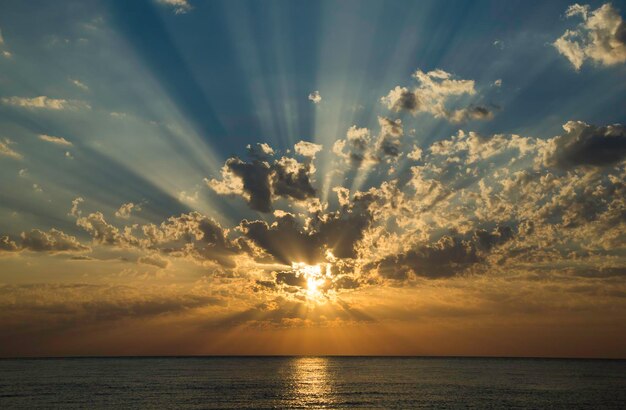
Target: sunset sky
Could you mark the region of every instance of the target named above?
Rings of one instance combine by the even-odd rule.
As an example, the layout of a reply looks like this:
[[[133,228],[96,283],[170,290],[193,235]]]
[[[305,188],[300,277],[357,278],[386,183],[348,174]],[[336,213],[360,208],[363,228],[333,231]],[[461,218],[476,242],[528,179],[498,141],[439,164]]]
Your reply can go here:
[[[216,1],[184,0],[104,1],[95,0],[33,1],[3,0],[0,7],[0,356],[250,354],[335,354],[626,357],[626,127],[626,1],[577,3],[569,1]]]

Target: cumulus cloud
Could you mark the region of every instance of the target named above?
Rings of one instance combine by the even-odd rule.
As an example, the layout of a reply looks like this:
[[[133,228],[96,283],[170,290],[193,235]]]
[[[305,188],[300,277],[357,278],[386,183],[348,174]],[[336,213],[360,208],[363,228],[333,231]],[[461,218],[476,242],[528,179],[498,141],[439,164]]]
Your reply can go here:
[[[125,203],[121,205],[119,209],[115,212],[115,216],[122,219],[129,219],[133,210],[140,211],[141,207],[131,202],[127,203]]]
[[[14,96],[12,97],[1,98],[3,104],[31,109],[67,110],[87,109],[91,108],[89,104],[85,102],[76,100],[57,99],[44,96],[40,96],[31,98]]]
[[[307,157],[314,158],[318,152],[322,151],[322,145],[316,144],[306,141],[300,141],[294,145],[294,149],[297,154]]]
[[[544,151],[545,163],[550,166],[557,166],[565,168],[584,165],[600,167],[613,165],[626,159],[626,128],[619,124],[600,127],[593,126],[580,121],[570,121],[563,125],[565,133],[550,140]]]
[[[3,237],[0,241],[3,250],[29,250],[35,252],[48,252],[52,253],[63,252],[81,252],[90,250],[90,248],[80,243],[75,236],[68,235],[63,232],[56,229],[52,229],[47,232],[42,231],[38,229],[33,229],[30,231],[21,233],[21,242],[18,247],[14,242],[8,240],[8,237]]]
[[[19,249],[18,245],[7,236],[4,236],[0,237],[0,252],[2,251],[7,252],[11,252],[18,251]]]
[[[589,59],[601,65],[608,66],[626,62],[626,25],[618,12],[609,2],[590,12],[589,5],[573,4],[566,11],[566,17],[579,16],[583,22],[573,29],[569,29],[553,43],[558,52],[567,58],[577,71],[581,68],[585,60]]]
[[[400,149],[402,138],[404,134],[402,122],[400,119],[392,119],[385,117],[378,117],[378,122],[380,129],[379,133],[374,139],[369,129],[353,126],[348,129],[345,139],[337,140],[333,146],[333,152],[347,163],[356,168],[370,166],[380,162],[386,159],[394,159],[400,155]]]
[[[157,0],[157,2],[164,5],[169,7],[173,10],[175,14],[184,14],[192,10],[193,8],[190,3],[186,0]]]
[[[310,160],[302,163],[293,158],[283,156],[277,159],[273,159],[274,151],[266,144],[258,144],[254,147],[248,146],[248,151],[251,161],[247,162],[235,157],[227,160],[221,171],[221,180],[213,179],[205,181],[209,187],[219,194],[240,196],[246,200],[251,209],[261,212],[268,213],[272,211],[272,202],[279,197],[283,197],[301,201],[314,197],[316,192],[311,183],[311,179],[315,169]],[[316,147],[307,147],[310,151]]]
[[[69,141],[62,137],[50,136],[51,135],[40,134],[39,137],[40,140],[63,146],[72,146],[73,144]]]
[[[398,86],[391,90],[388,95],[381,98],[381,102],[389,109],[396,112],[409,112],[413,114],[422,113],[429,113],[438,118],[444,118],[450,121],[459,122],[469,120],[487,120],[493,118],[493,113],[487,108],[483,106],[474,106],[450,111],[447,106],[450,102],[464,95],[472,96],[476,94],[475,84],[473,80],[456,79],[452,74],[440,69],[426,72],[418,70],[412,76],[417,80],[419,85],[412,90]]]
[[[311,101],[315,104],[319,104],[322,100],[321,93],[320,95],[319,91],[313,91],[308,95],[308,99]]]
[[[5,138],[4,141],[0,141],[0,155],[20,160],[24,157],[19,153],[10,147],[14,144],[14,142],[10,140]]]

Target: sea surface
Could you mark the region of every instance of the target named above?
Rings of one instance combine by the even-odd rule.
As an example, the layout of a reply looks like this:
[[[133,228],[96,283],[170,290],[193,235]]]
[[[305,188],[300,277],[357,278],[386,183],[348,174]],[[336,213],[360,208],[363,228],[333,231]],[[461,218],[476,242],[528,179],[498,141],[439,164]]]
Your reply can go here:
[[[54,359],[0,359],[0,408],[153,408],[157,409],[202,408],[464,408],[602,409],[626,409],[626,361],[602,360],[471,358],[331,357],[169,357],[165,358],[76,358]]]

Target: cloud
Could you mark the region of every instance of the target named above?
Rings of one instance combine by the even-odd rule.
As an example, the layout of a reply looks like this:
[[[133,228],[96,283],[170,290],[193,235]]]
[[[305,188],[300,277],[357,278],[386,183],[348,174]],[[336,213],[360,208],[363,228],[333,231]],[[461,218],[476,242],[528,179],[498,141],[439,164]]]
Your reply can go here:
[[[313,91],[308,95],[308,99],[314,103],[314,104],[318,104],[321,103],[322,99],[321,94],[318,92],[320,91]]]
[[[80,81],[76,79],[70,79],[70,82],[76,86],[77,87],[84,91],[89,91],[89,87]]]
[[[80,204],[85,201],[82,197],[78,197],[71,201],[72,205],[72,206],[68,215],[73,216],[78,218],[81,214],[82,213],[79,208]]]
[[[347,130],[346,139],[337,140],[333,146],[333,152],[351,166],[356,168],[372,166],[386,159],[394,159],[400,155],[401,140],[404,134],[402,122],[399,118],[395,120],[385,117],[379,117],[377,118],[380,129],[378,136],[373,138],[369,129],[352,126]]]
[[[11,252],[18,251],[19,249],[18,245],[7,236],[4,236],[0,237],[0,252]]]
[[[193,8],[190,3],[186,0],[155,0],[159,3],[167,6],[173,9],[175,14],[184,14],[192,10]]]
[[[115,212],[115,216],[122,219],[129,219],[133,210],[140,211],[141,207],[133,203],[129,202],[129,203],[122,204],[119,209]]]
[[[51,136],[43,134],[40,134],[39,137],[40,140],[63,146],[72,146],[73,144],[69,141],[62,137]]]
[[[252,160],[248,163],[236,157],[229,158],[221,170],[221,180],[213,179],[205,181],[209,187],[219,194],[240,196],[246,200],[251,209],[261,212],[268,213],[272,211],[272,203],[276,198],[281,197],[302,201],[315,196],[316,192],[311,183],[311,178],[315,170],[311,162],[300,163],[295,158],[283,157],[273,160],[274,151],[266,144],[258,144],[254,147],[248,146],[248,154]]]
[[[1,100],[3,104],[32,109],[66,110],[91,109],[91,107],[88,103],[81,101],[50,98],[46,96],[41,96],[30,98],[13,96],[13,97],[2,98]]]
[[[593,126],[580,121],[570,121],[563,125],[566,133],[550,140],[544,152],[545,163],[549,166],[555,166],[566,168],[583,165],[599,167],[610,166],[626,159],[626,128],[619,124],[600,127]]]
[[[10,140],[5,138],[4,141],[0,141],[0,155],[1,155],[20,160],[24,157],[22,155],[10,147],[10,145],[14,144],[14,142]]]
[[[306,141],[300,141],[294,145],[294,149],[297,154],[307,157],[314,158],[318,152],[322,151],[322,145],[316,144]]]
[[[487,107],[481,106],[472,106],[454,111],[450,114],[450,121],[457,123],[464,122],[470,120],[489,120],[493,119],[494,115],[493,111]]]
[[[273,149],[266,143],[257,143],[254,145],[247,145],[246,149],[250,158],[261,161],[265,161],[270,159],[275,153]]]
[[[450,277],[462,273],[469,267],[482,261],[481,251],[488,252],[494,247],[506,242],[514,236],[510,227],[497,227],[492,233],[485,230],[477,230],[471,238],[463,239],[453,236],[445,235],[432,244],[421,245],[404,253],[389,256],[374,264],[379,274],[385,278],[405,280],[412,275],[433,279]]]
[[[128,231],[122,232],[116,227],[108,223],[101,212],[94,212],[85,217],[78,217],[76,223],[77,225],[91,235],[91,236],[97,243],[109,245],[124,246],[138,245],[138,242]]]
[[[260,220],[254,221],[243,220],[238,227],[243,234],[280,263],[287,264],[297,261],[313,264],[326,260],[328,250],[337,258],[356,258],[355,244],[363,237],[365,229],[369,226],[372,216],[368,208],[369,204],[377,198],[373,193],[357,194],[350,204],[335,212],[323,213],[319,212],[312,216],[305,228],[292,213],[281,213],[272,224]]]
[[[158,254],[151,254],[138,258],[138,263],[150,265],[155,266],[162,269],[165,269],[169,267],[170,263],[168,260],[162,257]]]
[[[49,252],[53,253],[60,252],[81,252],[90,250],[90,248],[81,244],[74,236],[68,235],[61,231],[55,229],[45,232],[37,229],[33,229],[28,232],[22,232],[21,237],[21,244],[20,249],[33,251],[36,252]]]
[[[569,29],[553,43],[554,47],[569,60],[577,71],[581,68],[585,60],[589,59],[603,66],[609,66],[626,62],[626,24],[615,8],[609,2],[590,12],[589,5],[572,4],[566,11],[566,17],[580,16],[583,21],[575,29]]]
[[[398,86],[391,90],[388,95],[381,98],[381,102],[390,110],[397,112],[405,111],[414,115],[418,113],[429,113],[438,118],[443,118],[455,122],[465,121],[469,119],[476,120],[487,120],[493,118],[489,110],[484,107],[473,106],[451,111],[446,107],[451,101],[465,95],[472,96],[476,94],[475,84],[474,80],[455,79],[453,75],[441,69],[426,72],[418,70],[412,75],[420,84],[411,91],[405,87]]]

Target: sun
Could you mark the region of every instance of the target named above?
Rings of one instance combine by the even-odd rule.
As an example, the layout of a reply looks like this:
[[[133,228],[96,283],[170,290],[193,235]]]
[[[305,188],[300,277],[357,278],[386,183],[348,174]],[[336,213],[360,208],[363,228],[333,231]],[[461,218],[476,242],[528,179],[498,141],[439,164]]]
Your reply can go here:
[[[291,264],[295,271],[306,280],[306,295],[309,300],[321,301],[324,297],[324,286],[330,279],[331,274],[330,269],[330,264],[326,263],[323,263],[312,265],[300,262],[295,262]]]

